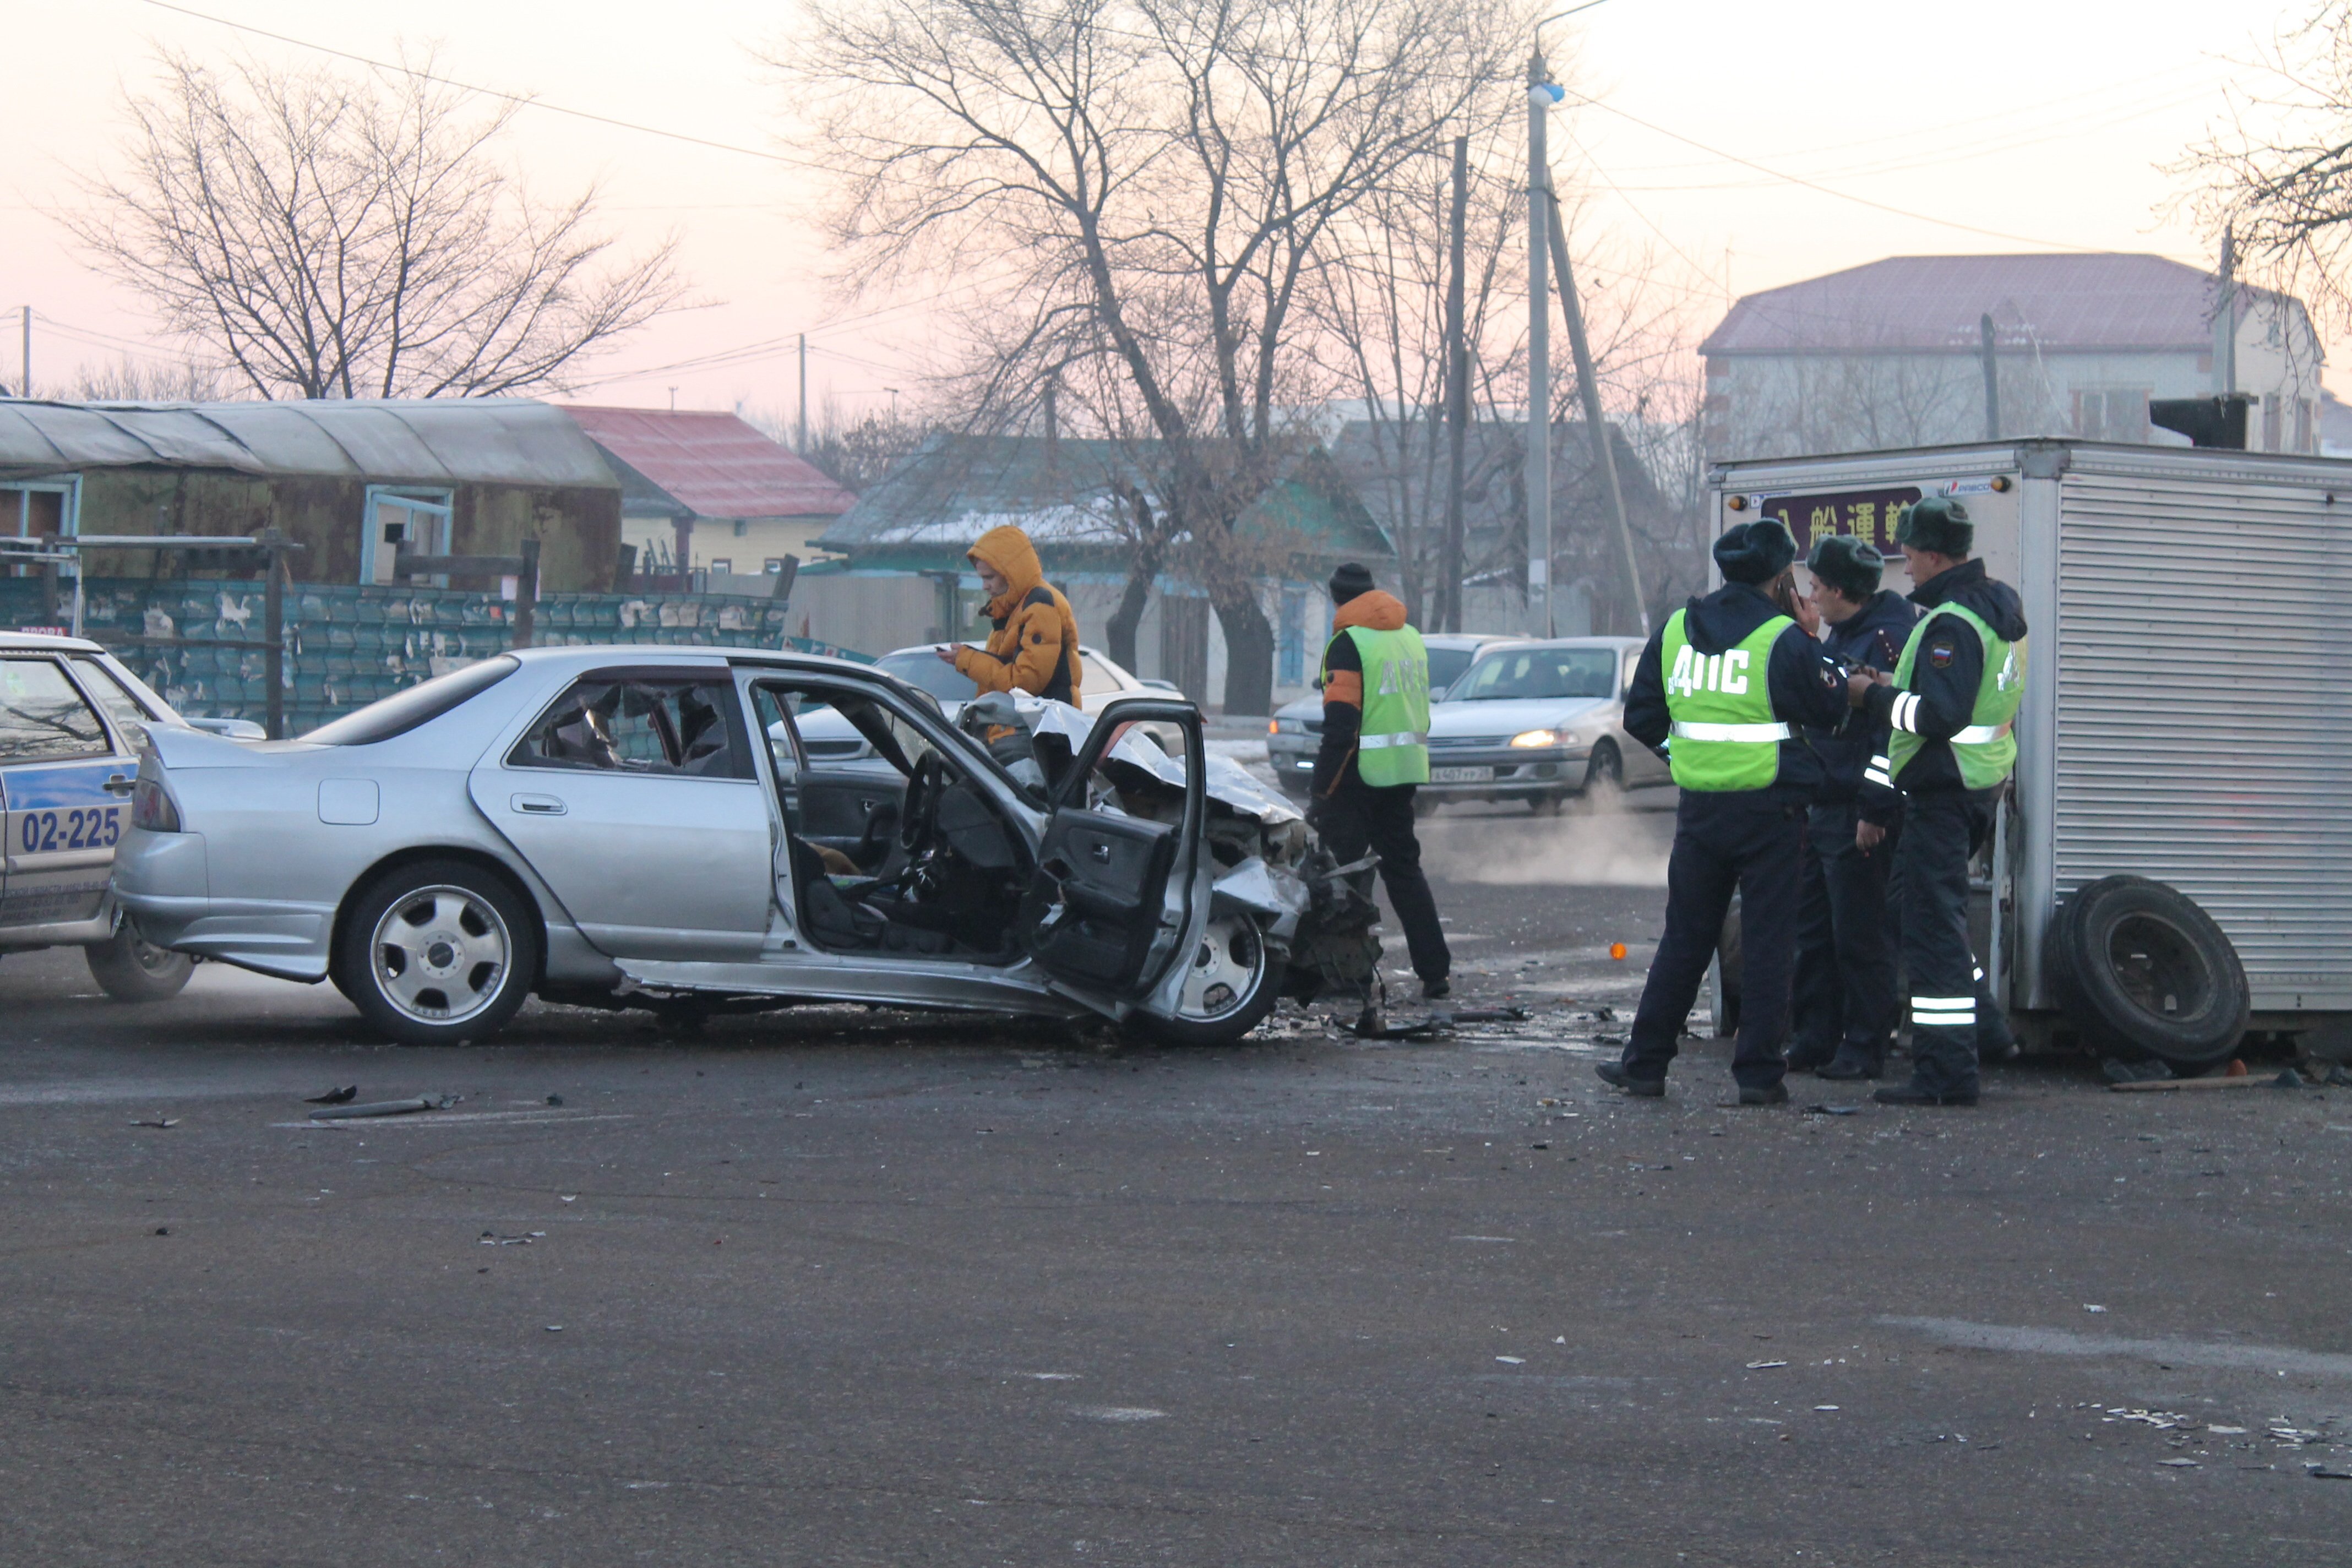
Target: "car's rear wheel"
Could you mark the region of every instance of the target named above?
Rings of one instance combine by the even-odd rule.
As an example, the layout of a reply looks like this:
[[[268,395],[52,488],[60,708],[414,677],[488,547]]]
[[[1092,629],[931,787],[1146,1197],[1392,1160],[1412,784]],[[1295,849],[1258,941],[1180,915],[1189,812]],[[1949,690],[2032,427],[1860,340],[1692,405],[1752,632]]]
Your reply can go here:
[[[336,983],[371,1025],[400,1045],[454,1046],[495,1034],[525,1001],[538,962],[536,930],[522,900],[503,880],[472,865],[455,861],[425,861],[397,868],[369,888],[352,909],[334,965]]]
[[[95,981],[114,1001],[135,1004],[165,1000],[178,994],[189,983],[194,961],[189,955],[161,948],[143,940],[131,921],[125,918],[109,942],[84,948],[86,962]]]
[[[1174,1016],[1133,1016],[1139,1031],[1167,1045],[1192,1047],[1224,1045],[1243,1037],[1265,1018],[1280,994],[1285,962],[1270,950],[1256,920],[1244,913],[1213,918],[1190,960]]]

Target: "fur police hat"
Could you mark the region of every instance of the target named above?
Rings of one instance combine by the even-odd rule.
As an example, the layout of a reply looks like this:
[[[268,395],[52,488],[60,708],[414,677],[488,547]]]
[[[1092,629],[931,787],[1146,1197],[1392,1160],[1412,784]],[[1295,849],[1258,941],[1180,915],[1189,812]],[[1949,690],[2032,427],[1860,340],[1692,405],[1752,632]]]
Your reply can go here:
[[[1328,582],[1329,595],[1335,605],[1342,605],[1361,595],[1373,591],[1375,584],[1370,571],[1361,563],[1349,562],[1341,564],[1334,572]]]
[[[1806,563],[1814,577],[1857,601],[1868,600],[1879,590],[1885,561],[1876,548],[1852,535],[1828,534],[1816,538]]]
[[[1967,557],[1973,544],[1973,525],[1964,503],[1951,497],[1929,496],[1905,508],[1896,530],[1896,542],[1915,549],[1932,552],[1958,559]]]
[[[1768,584],[1791,564],[1796,555],[1794,541],[1784,525],[1776,519],[1765,518],[1742,525],[1734,525],[1715,542],[1712,554],[1726,581],[1753,584]]]

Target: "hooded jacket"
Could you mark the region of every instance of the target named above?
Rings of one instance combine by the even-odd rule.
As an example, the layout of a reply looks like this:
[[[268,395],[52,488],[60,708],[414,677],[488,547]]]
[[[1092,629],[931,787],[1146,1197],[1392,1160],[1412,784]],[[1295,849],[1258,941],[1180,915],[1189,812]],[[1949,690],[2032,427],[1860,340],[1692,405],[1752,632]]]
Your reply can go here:
[[[1889,731],[1883,723],[1872,724],[1864,714],[1849,719],[1843,732],[1816,728],[1808,731],[1826,775],[1814,798],[1817,805],[1854,805],[1861,819],[1883,827],[1893,826],[1900,816],[1900,797],[1893,789],[1865,782],[1868,761],[1886,755]],[[1846,621],[1824,627],[1822,652],[1847,674],[1867,668],[1893,672],[1917,618],[1918,611],[1893,589],[1881,589]]]
[[[1007,579],[1007,592],[989,601],[985,610],[993,628],[983,648],[959,647],[954,668],[973,680],[980,694],[1013,689],[1076,705],[1084,684],[1075,615],[1064,595],[1044,581],[1041,562],[1028,536],[1016,526],[1003,525],[985,532],[967,552],[969,558],[986,564]]]
[[[1313,774],[1312,799],[1326,800],[1343,787],[1373,787],[1362,785],[1355,763],[1362,712],[1363,672],[1360,652],[1347,628],[1360,626],[1377,631],[1396,631],[1408,625],[1403,604],[1389,593],[1374,589],[1357,595],[1338,606],[1333,618],[1333,636],[1324,653],[1323,733]]]
[[[1907,689],[1920,698],[1911,726],[1925,743],[1903,771],[1897,785],[1905,795],[1965,789],[1948,738],[1971,724],[1983,671],[1984,648],[1975,627],[1958,616],[1942,616],[1933,630],[1929,657],[1916,662]],[[1925,611],[1950,602],[1976,613],[2000,638],[2012,643],[2024,639],[2028,632],[2019,595],[2010,585],[1990,578],[1980,559],[1960,563],[1916,587],[1908,598]],[[1879,684],[1869,690],[1863,711],[1874,730],[1883,734],[1889,725],[1897,687]]]
[[[1801,626],[1791,624],[1774,640],[1768,665],[1768,688],[1775,715],[1800,731],[1780,744],[1779,773],[1769,789],[1752,793],[1783,805],[1808,801],[1824,778],[1824,769],[1801,730],[1805,728],[1837,729],[1848,712],[1844,680]],[[1781,611],[1759,587],[1732,582],[1686,605],[1685,634],[1694,650],[1710,657],[1736,647]],[[1629,735],[1656,750],[1670,735],[1671,716],[1666,699],[1662,652],[1664,629],[1663,624],[1645,645],[1624,705],[1623,727]]]

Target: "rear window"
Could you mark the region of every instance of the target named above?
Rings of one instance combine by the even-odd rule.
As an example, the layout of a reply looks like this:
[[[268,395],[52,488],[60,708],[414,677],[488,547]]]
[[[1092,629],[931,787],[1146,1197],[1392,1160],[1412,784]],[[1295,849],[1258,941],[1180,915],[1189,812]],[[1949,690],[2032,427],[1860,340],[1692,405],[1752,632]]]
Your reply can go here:
[[[402,691],[307,733],[301,739],[313,743],[335,745],[362,745],[394,738],[446,713],[511,675],[520,666],[516,658],[502,655],[478,662]]]

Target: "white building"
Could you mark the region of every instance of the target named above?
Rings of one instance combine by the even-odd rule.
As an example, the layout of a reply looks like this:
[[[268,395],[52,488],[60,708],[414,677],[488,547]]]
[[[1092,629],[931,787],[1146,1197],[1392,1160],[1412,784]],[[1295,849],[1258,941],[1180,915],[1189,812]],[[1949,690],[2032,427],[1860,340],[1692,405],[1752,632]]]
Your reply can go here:
[[[2321,349],[2300,301],[2240,283],[2233,290],[2234,365],[2216,372],[2216,282],[2211,275],[2154,255],[1898,257],[1742,298],[1699,348],[1706,362],[1706,446],[1709,458],[1731,458],[1873,449],[1977,440],[1990,435],[2072,435],[2095,439],[2186,446],[2186,438],[2148,424],[2148,400],[2207,396],[2230,389],[2252,395],[2247,447],[2259,451],[2318,452]],[[1982,320],[1991,319],[1999,429],[1988,431]]]

